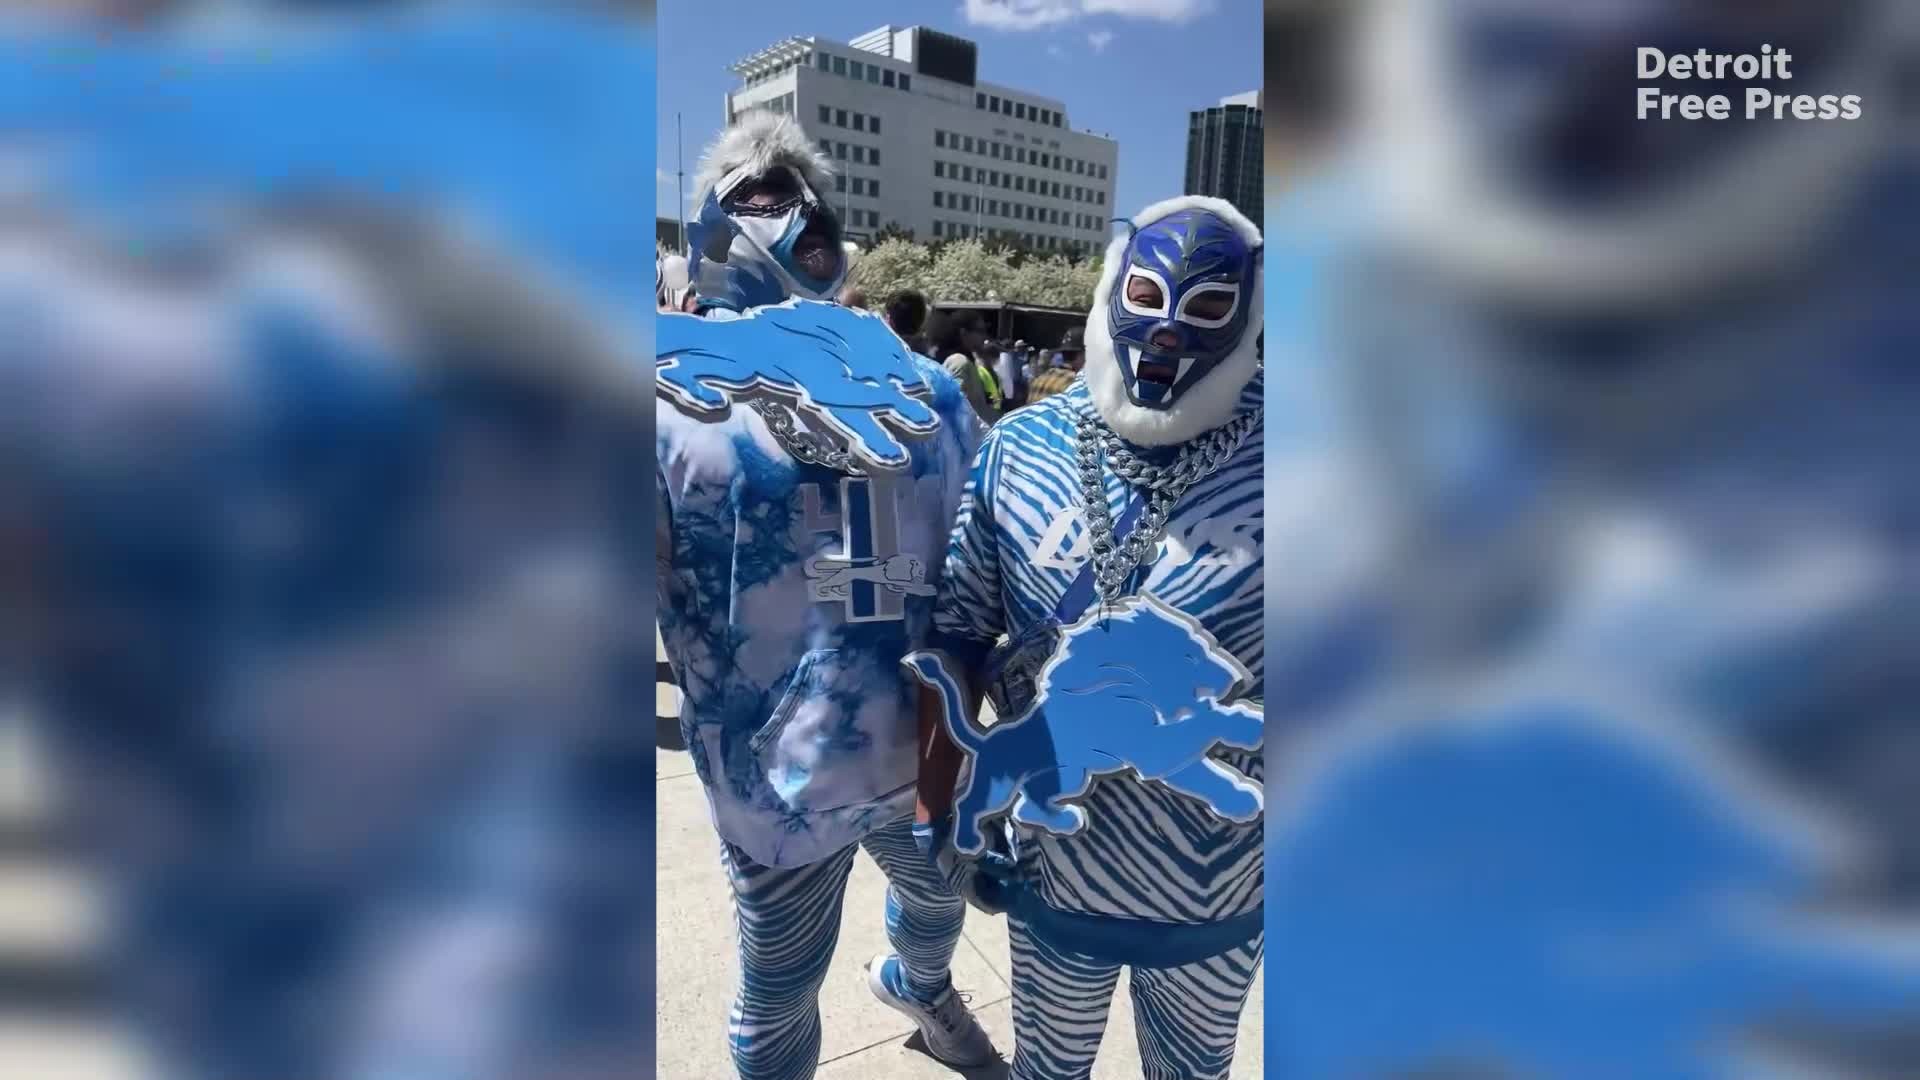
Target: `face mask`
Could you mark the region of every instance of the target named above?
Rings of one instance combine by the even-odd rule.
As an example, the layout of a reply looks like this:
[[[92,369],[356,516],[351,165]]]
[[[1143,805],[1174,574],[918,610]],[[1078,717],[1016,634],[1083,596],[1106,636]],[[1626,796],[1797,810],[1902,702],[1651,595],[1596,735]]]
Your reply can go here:
[[[1118,277],[1109,295],[1107,320],[1126,395],[1134,407],[1165,411],[1236,349],[1248,327],[1250,305],[1243,291],[1253,287],[1257,249],[1225,219],[1204,210],[1180,210],[1136,230],[1121,256]]]
[[[779,165],[760,174],[743,167],[727,175],[708,195],[695,222],[688,224],[691,281],[702,305],[742,310],[792,299],[832,300],[847,274],[838,221],[796,170]]]

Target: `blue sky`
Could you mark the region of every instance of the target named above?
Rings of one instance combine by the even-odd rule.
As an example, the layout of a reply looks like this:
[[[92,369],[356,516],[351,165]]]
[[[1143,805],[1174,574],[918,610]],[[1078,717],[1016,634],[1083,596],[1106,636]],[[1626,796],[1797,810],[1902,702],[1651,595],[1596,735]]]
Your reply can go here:
[[[137,228],[164,228],[170,208],[210,198],[255,198],[312,187],[335,188],[474,212],[510,245],[618,305],[634,300],[651,325],[650,230],[623,210],[646,167],[651,115],[633,118],[634,101],[645,102],[653,87],[653,43],[638,24],[563,13],[476,8],[446,8],[347,28],[336,36],[223,38],[186,32],[101,37],[85,30],[0,37],[0,129],[16,146],[62,146],[57,185],[71,206]]]
[[[660,5],[658,18],[659,64],[656,208],[660,216],[674,216],[675,111],[683,113],[685,166],[690,179],[700,151],[724,120],[724,95],[736,82],[727,65],[786,36],[813,34],[844,41],[883,24],[924,25],[968,38],[979,44],[979,78],[1061,99],[1073,127],[1107,133],[1120,142],[1116,213],[1129,213],[1159,199],[1182,193],[1187,112],[1258,87],[1261,77],[1261,8],[1257,0],[839,0],[798,4],[791,0],[743,0],[731,4],[669,3]]]

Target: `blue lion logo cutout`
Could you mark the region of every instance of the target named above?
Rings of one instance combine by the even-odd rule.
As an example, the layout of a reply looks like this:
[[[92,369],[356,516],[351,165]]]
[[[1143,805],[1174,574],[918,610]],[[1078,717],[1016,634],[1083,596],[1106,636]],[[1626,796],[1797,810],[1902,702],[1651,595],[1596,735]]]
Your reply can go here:
[[[1251,683],[1251,673],[1193,619],[1150,596],[1130,598],[1103,612],[1097,608],[1062,630],[1061,643],[1038,677],[1034,702],[1022,715],[981,732],[965,715],[958,684],[937,652],[914,652],[902,661],[920,682],[941,695],[948,734],[973,757],[972,775],[955,800],[953,842],[959,851],[976,855],[985,848],[981,828],[987,819],[1010,810],[1014,821],[1062,835],[1076,834],[1086,826],[1085,810],[1066,801],[1086,794],[1095,777],[1127,771],[1202,801],[1214,815],[1234,823],[1256,820],[1263,811],[1263,793],[1256,781],[1208,755],[1218,746],[1254,750],[1264,743],[1264,715],[1260,705],[1233,699]]]
[[[923,440],[939,429],[939,419],[931,406],[932,388],[907,347],[878,316],[828,303],[798,300],[753,309],[730,320],[665,312],[657,318],[657,391],[683,413],[710,423],[728,418],[734,405],[769,397],[794,410],[810,430],[830,438],[869,467],[892,471],[904,469],[910,460],[906,442]]]

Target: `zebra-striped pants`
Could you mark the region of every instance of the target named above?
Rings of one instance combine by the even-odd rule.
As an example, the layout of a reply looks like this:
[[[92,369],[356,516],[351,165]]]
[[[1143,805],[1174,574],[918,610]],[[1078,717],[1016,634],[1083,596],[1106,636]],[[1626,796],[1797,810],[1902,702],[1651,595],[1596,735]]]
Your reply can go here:
[[[778,869],[757,865],[735,846],[722,841],[723,863],[732,887],[742,977],[729,1022],[729,1044],[741,1080],[806,1080],[815,1074],[821,1037],[817,999],[838,939],[845,888],[857,849],[863,845],[889,879],[884,919],[892,949],[902,960],[909,989],[932,999],[948,985],[951,960],[961,932],[965,906],[917,850],[908,817],[869,834],[864,840],[805,867]]]
[[[1262,956],[1264,938],[1205,961],[1164,969],[1131,968],[1130,985],[1144,1080],[1226,1080],[1233,1058],[1241,1013]],[[1010,1080],[1086,1080],[1091,1074],[1121,966],[1052,948],[1031,935],[1022,921],[1009,915],[1013,972],[1013,1008],[1017,1047]]]

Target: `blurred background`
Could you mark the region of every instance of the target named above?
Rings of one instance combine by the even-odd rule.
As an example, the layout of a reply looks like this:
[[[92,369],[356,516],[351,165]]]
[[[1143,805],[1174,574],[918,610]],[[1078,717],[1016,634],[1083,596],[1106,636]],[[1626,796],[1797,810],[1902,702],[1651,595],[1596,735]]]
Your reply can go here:
[[[1267,1066],[1270,1076],[1512,1078],[1920,1077],[1920,778],[1915,467],[1916,241],[1916,6],[1899,0],[1547,2],[1543,0],[1268,2],[1266,50],[1269,303],[1268,655],[1295,747],[1269,775]],[[1635,119],[1635,48],[1757,54],[1766,43],[1795,55],[1795,78],[1774,93],[1861,95],[1860,121],[1645,122]],[[1742,87],[1686,82],[1666,93],[1729,93],[1739,116]]]
[[[644,368],[652,311],[644,217],[627,209],[651,159],[654,79],[650,4],[108,1],[0,6],[0,1076],[60,1078],[585,1078],[652,1075],[653,752],[632,717],[652,655],[645,502],[627,493],[651,446]]]

